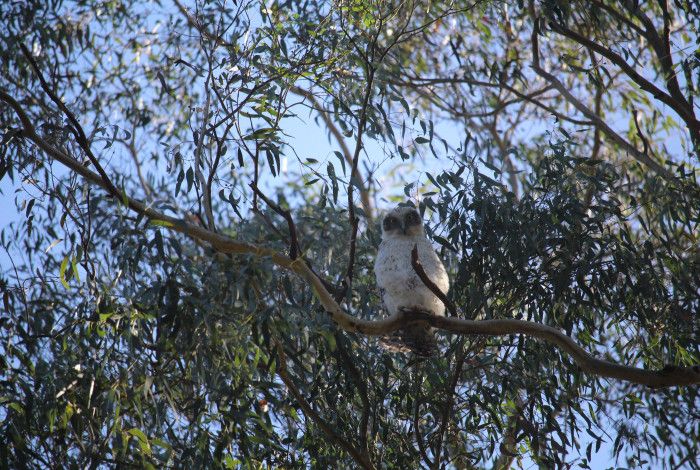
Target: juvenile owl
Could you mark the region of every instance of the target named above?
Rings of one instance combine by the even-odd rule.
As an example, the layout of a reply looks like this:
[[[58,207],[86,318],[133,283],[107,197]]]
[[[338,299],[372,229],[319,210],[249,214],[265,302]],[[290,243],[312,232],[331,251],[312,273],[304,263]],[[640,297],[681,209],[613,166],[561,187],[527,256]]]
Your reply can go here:
[[[428,277],[442,292],[447,293],[449,286],[449,278],[443,265],[426,236],[420,215],[415,208],[408,206],[398,206],[383,218],[382,242],[379,247],[374,267],[378,286],[385,306],[389,314],[394,314],[401,308],[417,308],[431,312],[435,315],[444,316],[445,307],[442,301],[436,297],[417,275],[411,263],[411,253],[416,244],[419,259]],[[382,339],[381,343],[387,350],[402,352],[413,352],[422,356],[429,356],[437,351],[437,342],[432,328],[420,325],[415,325],[396,331],[390,336]]]

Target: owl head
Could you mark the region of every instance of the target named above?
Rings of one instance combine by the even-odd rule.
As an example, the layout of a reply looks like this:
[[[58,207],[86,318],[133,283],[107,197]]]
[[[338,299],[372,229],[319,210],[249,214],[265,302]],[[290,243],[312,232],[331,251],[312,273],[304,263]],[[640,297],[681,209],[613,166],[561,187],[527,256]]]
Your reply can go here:
[[[421,217],[415,207],[407,205],[400,205],[391,211],[384,217],[382,225],[383,231],[383,238],[396,237],[411,237],[424,235],[424,229]]]

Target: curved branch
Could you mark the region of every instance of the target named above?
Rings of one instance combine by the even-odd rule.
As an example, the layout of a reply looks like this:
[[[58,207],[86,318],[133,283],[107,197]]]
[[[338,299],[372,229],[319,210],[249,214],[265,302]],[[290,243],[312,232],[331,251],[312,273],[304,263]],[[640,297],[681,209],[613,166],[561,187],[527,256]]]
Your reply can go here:
[[[407,76],[405,80],[393,79],[384,81],[391,84],[418,89],[421,87],[429,85],[452,84],[463,84],[487,88],[501,88],[510,92],[521,100],[529,103],[553,115],[559,119],[580,125],[588,125],[595,124],[590,121],[579,120],[566,115],[545,104],[540,100],[535,97],[539,95],[538,91],[527,93],[520,91],[513,86],[507,84],[503,81],[497,82],[490,82],[477,80],[464,77],[413,77]]]
[[[94,166],[102,179],[106,190],[114,197],[119,197],[120,192],[110,179],[98,160],[93,153],[90,147],[90,143],[81,126],[78,120],[56,93],[53,91],[44,77],[37,63],[34,59],[31,53],[23,43],[20,43],[20,48],[37,76],[43,91],[49,96],[52,101],[62,112],[71,124],[69,127],[80,147]]]
[[[309,284],[332,321],[345,331],[374,336],[384,335],[416,323],[426,323],[433,327],[456,334],[497,336],[521,334],[544,340],[570,355],[580,368],[590,374],[623,380],[655,388],[683,385],[700,384],[700,364],[690,367],[667,366],[660,370],[650,370],[617,364],[594,357],[576,343],[573,339],[554,327],[533,322],[513,319],[469,320],[453,317],[439,317],[423,311],[401,310],[388,318],[374,321],[359,318],[345,313],[325,287],[323,282],[300,257],[294,260],[271,249],[233,239],[160,212],[123,193],[118,200],[132,210],[150,219],[155,224],[209,243],[219,252],[235,254],[246,254],[271,260],[275,265],[293,272]],[[37,134],[31,120],[20,104],[6,92],[0,89],[0,100],[8,104],[18,116],[23,126],[21,135],[34,143],[48,155],[83,177],[89,182],[109,191],[107,183],[96,173],[84,166],[77,160],[52,146]]]
[[[458,314],[455,306],[440,289],[429,277],[425,271],[418,257],[418,248],[416,243],[411,252],[411,263],[414,270],[426,287],[431,290],[436,297],[442,301],[449,313],[453,316],[457,316]]]
[[[659,88],[640,74],[635,68],[631,66],[620,56],[609,49],[562,25],[552,21],[548,24],[553,31],[591,49],[608,59],[622,70],[643,90],[651,94],[658,100],[674,109],[685,122],[693,136],[696,137],[700,131],[700,121],[698,121],[684,96],[680,93],[680,89],[675,90],[674,85],[677,86],[677,81],[675,84],[671,78],[669,84],[675,92],[673,96]],[[668,61],[665,57],[664,62]]]

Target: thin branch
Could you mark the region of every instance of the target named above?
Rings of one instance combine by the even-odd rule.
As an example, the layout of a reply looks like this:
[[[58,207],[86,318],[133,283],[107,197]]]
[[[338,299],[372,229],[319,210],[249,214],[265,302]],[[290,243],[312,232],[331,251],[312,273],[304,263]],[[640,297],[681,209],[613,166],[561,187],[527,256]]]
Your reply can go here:
[[[354,191],[353,175],[359,175],[358,171],[359,155],[363,147],[362,141],[367,121],[367,109],[370,103],[375,72],[372,64],[368,63],[367,80],[364,97],[362,102],[358,127],[356,144],[352,159],[351,176],[347,189],[348,201],[348,216],[351,227],[351,233],[349,243],[349,248],[348,263],[345,275],[341,283],[342,287],[339,291],[335,301],[339,302],[343,299],[351,287],[354,273],[354,268],[358,227],[359,219],[355,214],[355,207],[353,197]]]
[[[433,470],[439,470],[442,451],[442,446],[454,403],[454,399],[455,393],[462,371],[466,356],[466,354],[463,348],[464,344],[464,338],[459,343],[458,350],[453,373],[447,392],[448,396],[444,404],[438,436],[438,440],[434,449],[435,460],[432,466]]]
[[[425,271],[418,257],[418,249],[416,243],[411,253],[411,263],[414,270],[426,287],[431,290],[432,293],[441,300],[450,314],[455,317],[458,316],[457,308],[447,297],[445,293],[441,291],[437,285],[431,280]]]
[[[611,50],[566,27],[567,26],[553,22],[549,22],[551,30],[593,50],[604,57],[608,59],[623,70],[641,89],[648,92],[658,100],[666,104],[676,111],[685,122],[691,132],[691,135],[696,136],[700,131],[700,121],[697,120],[692,109],[690,109],[688,103],[682,95],[678,96],[672,96],[659,88],[640,74],[635,68],[631,66],[620,56]],[[673,86],[673,81],[668,83]]]
[[[282,208],[271,200],[262,192],[259,189],[253,182],[250,186],[253,192],[262,199],[272,209],[286,220],[290,236],[289,257],[294,261],[301,252],[298,241],[298,237],[296,227],[292,217],[290,211],[282,209]]]
[[[420,417],[420,406],[422,403],[420,392],[419,381],[423,379],[420,374],[416,374],[416,387],[414,399],[415,403],[413,417],[413,424],[414,436],[420,453],[423,459],[431,469],[433,466],[433,462],[428,455],[424,444],[419,425]]]
[[[384,335],[416,323],[426,323],[430,326],[457,334],[498,336],[522,334],[548,342],[571,356],[583,371],[599,376],[619,379],[655,388],[700,384],[700,364],[689,367],[667,366],[660,370],[651,370],[622,365],[596,358],[581,347],[570,337],[553,327],[533,322],[513,319],[500,319],[475,321],[452,317],[443,317],[420,311],[402,310],[387,318],[373,321],[355,317],[344,312],[326,288],[323,281],[299,258],[294,260],[273,250],[222,235],[163,213],[123,193],[120,199],[125,206],[147,218],[154,224],[211,244],[214,249],[223,253],[250,255],[257,257],[266,257],[276,265],[295,273],[312,287],[314,293],[332,321],[345,331],[374,336]],[[58,161],[90,183],[108,190],[108,185],[102,177],[84,166],[76,159],[51,145],[37,133],[31,120],[20,104],[4,90],[0,89],[0,100],[6,103],[14,110],[23,126],[21,135],[36,145],[50,157]]]
[[[526,94],[509,85],[504,82],[495,83],[471,79],[464,77],[463,78],[453,77],[448,78],[442,77],[406,77],[406,81],[398,80],[388,80],[388,83],[401,86],[406,86],[416,88],[430,84],[467,84],[465,85],[493,88],[502,88],[512,93],[522,100],[530,103],[562,120],[566,121],[579,125],[590,125],[594,123],[589,121],[579,120],[568,116],[545,104],[541,101],[534,98],[534,94]],[[415,83],[417,80],[424,83]]]
[[[516,447],[518,431],[520,427],[521,415],[524,409],[524,404],[519,395],[517,395],[515,409],[511,415],[509,415],[504,434],[500,447],[500,455],[495,459],[494,463],[493,470],[506,470],[510,469],[513,461],[517,455]]]
[[[638,114],[637,110],[633,107],[632,112],[633,119],[637,133],[638,137],[642,140],[643,146],[643,153],[647,153],[650,152],[650,147],[649,143],[647,139],[644,135],[640,127],[638,120]]]
[[[89,142],[79,122],[75,116],[54,92],[46,81],[37,63],[30,52],[23,43],[20,43],[20,47],[25,57],[30,63],[39,80],[43,90],[59,108],[69,120],[72,126],[70,128],[75,137],[77,142],[88,158],[91,162],[102,179],[106,189],[110,195],[116,198],[120,197],[121,193],[112,182],[94,154],[92,153]]]
[[[211,186],[208,181],[204,176],[202,170],[202,155],[204,144],[205,133],[209,118],[211,103],[210,83],[212,75],[211,60],[209,60],[209,69],[207,77],[205,81],[205,103],[202,120],[197,138],[195,153],[195,173],[204,198],[204,208],[207,221],[207,226],[211,231],[216,231],[215,222],[212,209],[211,194]],[[204,54],[207,54],[203,47]]]
[[[368,446],[368,438],[369,416],[370,408],[369,395],[366,381],[364,380],[352,358],[344,345],[344,339],[340,333],[336,330],[335,335],[337,347],[336,352],[340,361],[349,372],[350,377],[358,388],[360,397],[362,404],[362,412],[360,422],[359,437],[361,450],[370,455],[370,450]]]
[[[276,346],[279,360],[278,363],[277,374],[305,413],[323,432],[327,436],[336,444],[342,448],[359,464],[366,469],[374,469],[373,465],[369,460],[367,455],[362,453],[349,442],[338,434],[335,431],[331,425],[321,418],[305,399],[288,374],[286,366],[286,356],[281,345],[277,341]]]
[[[665,1],[658,2],[662,9],[664,22],[663,37],[659,35],[657,30],[652,21],[638,8],[633,10],[631,5],[624,4],[631,12],[641,20],[644,25],[646,31],[641,33],[650,43],[661,65],[666,81],[667,88],[670,94],[673,98],[681,103],[694,115],[692,106],[685,96],[682,92],[678,81],[672,54],[670,40],[670,18],[667,6]]]
[[[616,18],[616,19],[625,24],[636,31],[640,35],[644,36],[644,30],[635,23],[630,19],[623,15],[618,11],[605,3],[598,0],[589,0],[593,5],[606,11]]]

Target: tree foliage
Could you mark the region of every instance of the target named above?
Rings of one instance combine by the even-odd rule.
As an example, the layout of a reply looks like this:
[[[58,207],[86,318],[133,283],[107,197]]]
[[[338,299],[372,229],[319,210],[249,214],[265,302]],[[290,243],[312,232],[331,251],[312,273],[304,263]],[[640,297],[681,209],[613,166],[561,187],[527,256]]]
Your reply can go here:
[[[0,463],[15,468],[127,466],[233,468],[505,468],[529,465],[590,468],[594,452],[610,450],[615,467],[698,468],[700,345],[700,187],[698,183],[700,55],[697,48],[700,12],[694,2],[574,1],[251,1],[20,0],[0,3],[0,180],[21,215],[2,229],[0,347]],[[442,324],[439,356],[425,360],[382,351],[375,337],[411,319],[385,318],[371,268],[380,238],[380,211],[408,198],[422,211],[428,233],[449,270],[457,320]],[[304,150],[310,135],[331,149],[321,156]]]

